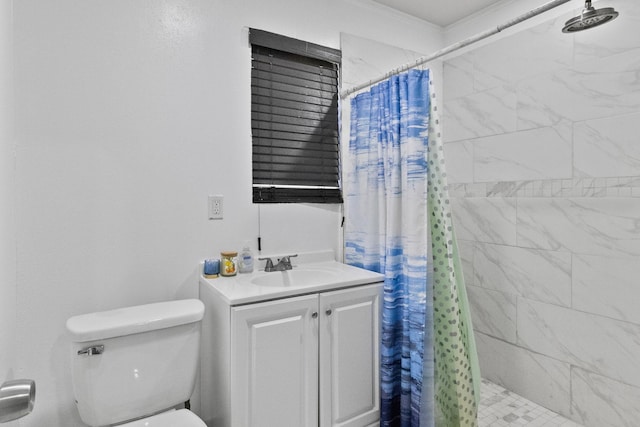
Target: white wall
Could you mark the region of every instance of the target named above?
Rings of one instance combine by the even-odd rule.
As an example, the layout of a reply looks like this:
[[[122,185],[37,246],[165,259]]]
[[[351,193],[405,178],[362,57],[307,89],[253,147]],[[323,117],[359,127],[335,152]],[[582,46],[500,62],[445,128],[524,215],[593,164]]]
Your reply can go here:
[[[565,415],[588,427],[623,427],[640,425],[640,343],[640,317],[637,310],[640,243],[638,216],[640,209],[640,82],[637,77],[640,66],[640,7],[635,0],[608,0],[605,5],[617,8],[621,17],[604,26],[573,35],[560,33],[563,24],[572,14],[560,16],[523,31],[499,39],[445,62],[444,136],[456,228],[460,242],[483,375],[528,398]]]
[[[441,39],[436,28],[359,0],[244,0],[161,0],[90,2],[75,0],[22,0],[15,4],[15,55],[17,164],[16,178],[17,300],[17,370],[37,379],[38,397],[35,412],[19,424],[26,426],[81,426],[73,402],[69,373],[68,341],[64,329],[65,320],[72,315],[115,307],[197,295],[196,263],[225,249],[238,249],[245,239],[255,241],[258,231],[258,208],[251,203],[250,56],[245,27],[254,27],[338,48],[341,31],[418,51],[426,40]],[[261,207],[263,252],[301,251],[325,248],[340,250],[340,212],[337,206],[282,205]],[[207,194],[224,194],[225,220],[206,220]]]
[[[14,352],[15,340],[16,310],[15,306],[16,294],[16,244],[14,222],[15,169],[12,82],[12,71],[13,67],[12,52],[12,0],[0,0],[0,383],[12,379],[16,379]],[[16,423],[7,423],[9,427]]]

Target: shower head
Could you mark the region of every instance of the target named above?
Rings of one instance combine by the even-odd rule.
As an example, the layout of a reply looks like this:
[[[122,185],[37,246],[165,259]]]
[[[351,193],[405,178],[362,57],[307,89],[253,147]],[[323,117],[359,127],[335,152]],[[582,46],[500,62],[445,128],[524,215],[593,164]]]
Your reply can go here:
[[[618,16],[618,12],[611,8],[594,9],[591,4],[591,0],[585,0],[585,7],[580,15],[569,20],[565,24],[562,30],[565,33],[571,33],[595,27],[610,21],[614,19]]]

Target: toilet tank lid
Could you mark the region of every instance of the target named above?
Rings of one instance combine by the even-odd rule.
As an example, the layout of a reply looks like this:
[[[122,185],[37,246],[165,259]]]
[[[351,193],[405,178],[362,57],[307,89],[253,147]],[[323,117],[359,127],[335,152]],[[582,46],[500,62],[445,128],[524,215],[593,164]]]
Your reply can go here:
[[[151,331],[200,321],[203,317],[204,311],[204,304],[198,299],[184,299],[129,307],[106,311],[80,315],[69,318],[66,323],[67,328],[74,342],[85,342]]]

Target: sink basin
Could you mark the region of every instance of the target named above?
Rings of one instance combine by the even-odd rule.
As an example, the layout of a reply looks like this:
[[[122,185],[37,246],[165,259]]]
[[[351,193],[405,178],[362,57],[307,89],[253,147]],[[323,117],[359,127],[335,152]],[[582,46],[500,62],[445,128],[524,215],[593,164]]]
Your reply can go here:
[[[335,272],[319,269],[302,269],[298,270],[294,269],[293,270],[269,272],[251,279],[251,283],[260,286],[283,287],[295,286],[300,287],[321,285],[335,280],[339,277]]]

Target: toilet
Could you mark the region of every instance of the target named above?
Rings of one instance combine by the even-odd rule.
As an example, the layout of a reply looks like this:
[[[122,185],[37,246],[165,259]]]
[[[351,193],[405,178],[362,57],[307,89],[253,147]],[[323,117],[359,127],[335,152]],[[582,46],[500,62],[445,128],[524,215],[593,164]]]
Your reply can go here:
[[[71,337],[72,378],[74,395],[81,419],[89,426],[164,427],[207,427],[195,413],[183,408],[193,393],[199,360],[200,342],[200,325],[204,312],[204,304],[196,298],[143,305],[76,316],[68,319],[66,325]]]

